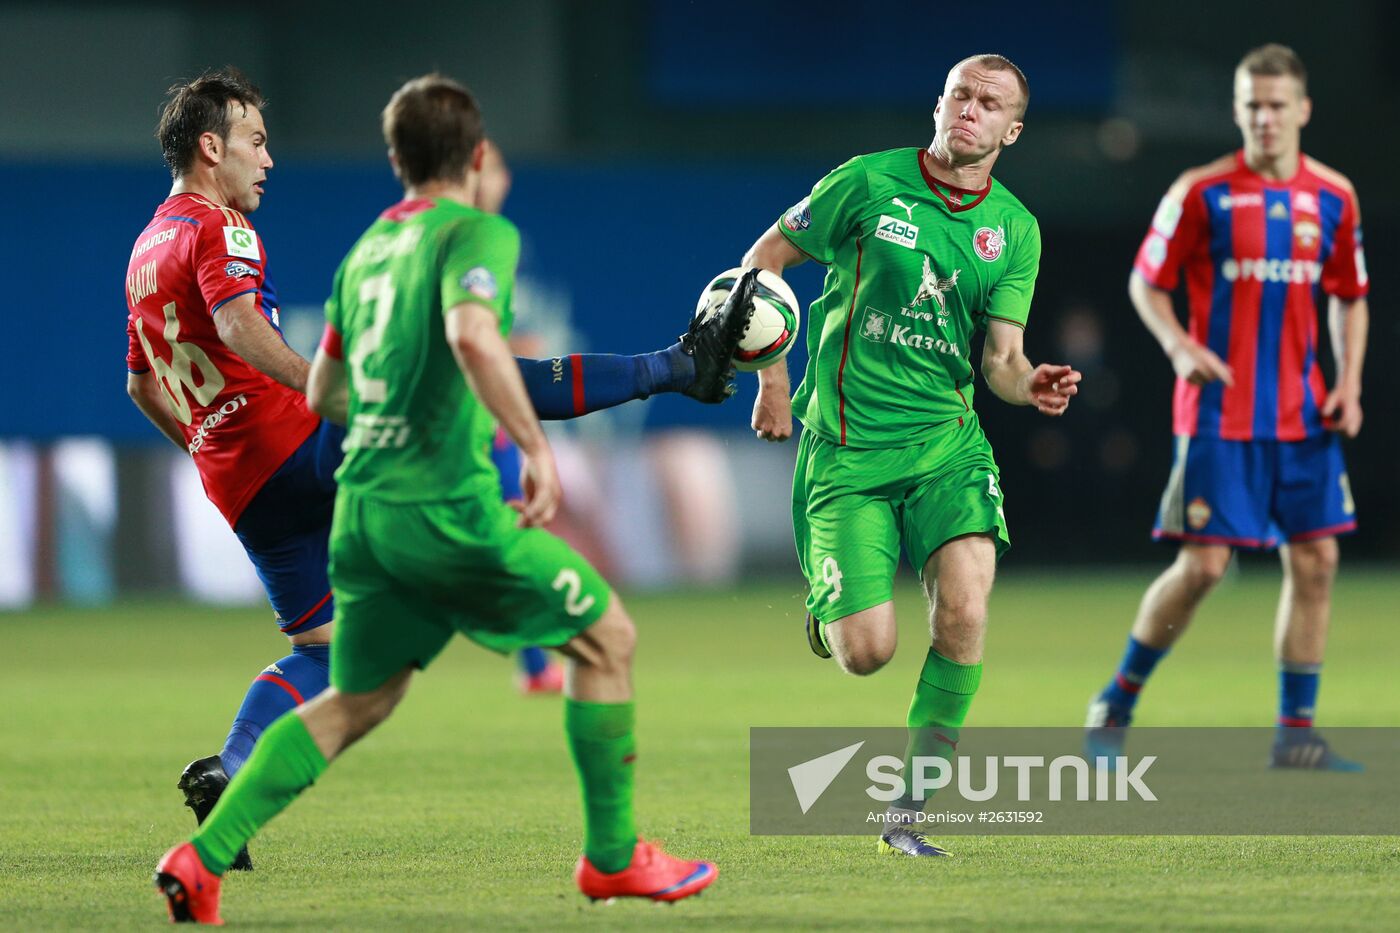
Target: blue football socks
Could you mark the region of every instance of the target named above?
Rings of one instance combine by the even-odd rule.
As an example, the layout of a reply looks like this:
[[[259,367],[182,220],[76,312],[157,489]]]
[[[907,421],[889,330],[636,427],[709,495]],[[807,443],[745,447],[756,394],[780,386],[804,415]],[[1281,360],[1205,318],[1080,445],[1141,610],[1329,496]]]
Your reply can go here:
[[[1159,649],[1148,646],[1130,636],[1126,650],[1115,677],[1099,695],[1115,712],[1130,714],[1147,679],[1159,661],[1165,656],[1169,649]]]
[[[291,654],[270,665],[256,677],[247,692],[220,753],[220,758],[227,774],[231,777],[242,767],[258,738],[270,724],[283,714],[320,693],[329,683],[330,644],[294,645]]]
[[[579,354],[540,360],[517,358],[528,393],[540,418],[546,420],[570,419],[659,393],[682,391],[694,381],[694,364],[692,358],[683,352],[678,343],[664,350],[641,355]]]
[[[1320,664],[1306,664],[1281,661],[1279,676],[1280,700],[1278,726],[1290,728],[1310,728],[1313,724],[1316,700],[1320,679]]]

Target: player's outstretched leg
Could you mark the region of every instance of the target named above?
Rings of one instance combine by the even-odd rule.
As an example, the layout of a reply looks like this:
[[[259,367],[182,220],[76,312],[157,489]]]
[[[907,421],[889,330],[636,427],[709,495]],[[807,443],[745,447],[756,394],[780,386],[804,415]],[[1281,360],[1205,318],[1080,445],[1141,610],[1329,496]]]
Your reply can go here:
[[[595,623],[562,647],[573,665],[565,702],[565,732],[581,782],[585,821],[584,852],[576,865],[575,879],[580,891],[594,901],[622,897],[637,897],[660,901],[675,901],[697,894],[714,881],[719,872],[713,862],[679,859],[637,837],[633,814],[633,768],[636,756],[631,678],[631,665],[636,629],[614,593],[608,609]]]
[[[731,382],[734,377],[733,355],[753,313],[753,297],[756,287],[758,270],[754,268],[743,273],[719,311],[704,320],[693,318],[687,331],[681,338],[681,347],[695,361],[695,380],[683,393],[703,403],[720,403],[735,391]]]
[[[373,691],[348,695],[331,688],[303,706],[279,718],[263,734],[242,770],[232,779],[212,812],[189,842],[175,846],[160,860],[155,879],[157,890],[166,897],[173,920],[219,923],[219,879],[228,871],[238,853],[258,830],[316,781],[338,754],[385,719],[405,693],[411,672],[407,667]]]
[[[704,320],[693,317],[686,333],[671,347],[651,353],[635,355],[595,354],[572,354],[551,359],[516,358],[530,398],[541,420],[568,420],[661,393],[679,392],[705,403],[720,403],[733,393],[733,357],[752,313],[754,275],[743,277],[719,312]]]

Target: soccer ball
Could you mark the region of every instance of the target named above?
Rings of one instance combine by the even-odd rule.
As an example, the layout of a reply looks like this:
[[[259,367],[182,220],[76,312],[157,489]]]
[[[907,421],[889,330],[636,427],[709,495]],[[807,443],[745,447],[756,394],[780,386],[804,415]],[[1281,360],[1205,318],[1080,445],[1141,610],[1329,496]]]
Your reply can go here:
[[[755,289],[752,316],[741,338],[733,360],[736,369],[748,372],[758,371],[783,358],[796,340],[799,330],[799,303],[793,291],[781,277],[767,270],[760,270]],[[727,298],[733,286],[746,269],[733,268],[719,274],[703,289],[697,304],[696,317],[707,317],[717,312]]]

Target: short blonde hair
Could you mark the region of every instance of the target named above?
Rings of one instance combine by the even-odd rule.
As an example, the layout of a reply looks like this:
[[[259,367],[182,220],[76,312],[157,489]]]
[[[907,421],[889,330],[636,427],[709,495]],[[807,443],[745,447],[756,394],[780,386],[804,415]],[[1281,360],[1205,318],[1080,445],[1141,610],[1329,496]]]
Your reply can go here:
[[[1291,76],[1298,80],[1301,92],[1306,95],[1307,87],[1307,71],[1301,59],[1292,48],[1276,43],[1270,43],[1251,50],[1240,61],[1236,69],[1255,76]]]

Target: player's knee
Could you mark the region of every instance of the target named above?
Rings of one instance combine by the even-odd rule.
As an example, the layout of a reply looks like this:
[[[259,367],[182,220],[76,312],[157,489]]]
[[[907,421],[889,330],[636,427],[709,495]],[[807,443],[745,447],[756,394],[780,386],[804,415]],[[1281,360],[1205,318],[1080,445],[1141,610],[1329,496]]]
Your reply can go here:
[[[893,650],[885,651],[869,647],[858,650],[850,651],[834,651],[833,653],[841,667],[845,672],[859,676],[867,676],[874,673],[884,667],[891,659],[893,655]]]
[[[1212,547],[1184,547],[1178,559],[1178,565],[1188,587],[1199,593],[1203,593],[1214,587],[1225,575],[1229,567],[1232,551],[1227,547],[1210,546]]]
[[[881,669],[891,660],[895,652],[896,643],[892,632],[887,635],[881,631],[856,630],[842,631],[839,626],[828,626],[828,639],[833,655],[844,671],[860,676],[867,676]]]
[[[1339,562],[1339,549],[1334,538],[1297,544],[1288,546],[1284,567],[1295,587],[1310,591],[1327,590],[1335,577]]]
[[[987,611],[987,594],[979,592],[966,592],[961,594],[945,596],[941,593],[935,605],[933,624],[934,632],[943,632],[951,636],[956,636],[960,633],[978,631],[985,625]]]

